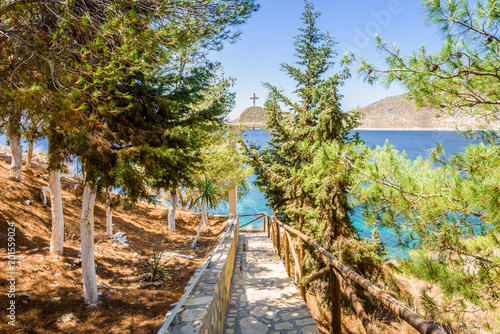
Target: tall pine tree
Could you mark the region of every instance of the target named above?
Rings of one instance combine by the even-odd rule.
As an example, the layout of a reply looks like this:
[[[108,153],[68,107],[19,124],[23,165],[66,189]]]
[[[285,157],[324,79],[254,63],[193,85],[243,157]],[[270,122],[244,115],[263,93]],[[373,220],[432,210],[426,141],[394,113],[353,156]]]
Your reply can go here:
[[[363,159],[362,154],[354,146],[359,143],[356,135],[350,138],[349,131],[357,125],[356,116],[341,111],[339,88],[350,74],[347,70],[331,75],[334,65],[332,59],[336,54],[333,48],[335,43],[328,33],[321,33],[315,25],[320,13],[314,12],[312,3],[306,3],[302,18],[304,26],[295,40],[296,55],[297,61],[293,64],[283,64],[281,68],[296,84],[295,96],[289,97],[273,85],[264,84],[270,90],[265,105],[268,116],[267,127],[272,130],[271,141],[262,149],[252,145],[248,152],[257,175],[257,185],[265,194],[278,219],[290,224],[316,241],[350,267],[370,280],[382,283],[397,294],[402,290],[383,264],[385,251],[382,244],[359,239],[349,215],[351,209],[348,196],[349,189],[355,182],[354,169],[344,163],[344,157]],[[299,259],[303,274],[320,269],[315,252],[299,242]],[[309,285],[319,299],[326,302],[321,305],[328,305],[329,293],[324,282],[316,281]],[[324,310],[325,314],[330,314],[330,310]],[[325,318],[323,323],[329,324]]]
[[[258,172],[257,185],[266,195],[275,213],[284,221],[297,223],[300,230],[307,230],[306,218],[315,218],[315,225],[323,225],[328,231],[321,236],[327,246],[340,236],[351,236],[356,234],[348,215],[349,209],[345,188],[349,178],[341,177],[323,181],[329,183],[311,186],[310,178],[315,177],[304,173],[322,145],[337,143],[341,146],[349,142],[347,136],[355,121],[351,116],[340,110],[340,96],[338,89],[349,75],[347,71],[331,75],[325,78],[333,69],[336,53],[333,48],[336,44],[329,34],[320,32],[315,23],[321,13],[315,12],[312,3],[306,3],[302,17],[303,27],[299,29],[300,33],[294,40],[296,62],[292,64],[282,64],[281,68],[296,84],[295,97],[288,97],[273,85],[266,83],[269,93],[265,108],[269,115],[267,125],[272,131],[272,139],[267,147],[259,151],[253,150],[254,166]],[[318,198],[317,192],[322,186],[329,189],[327,197]]]

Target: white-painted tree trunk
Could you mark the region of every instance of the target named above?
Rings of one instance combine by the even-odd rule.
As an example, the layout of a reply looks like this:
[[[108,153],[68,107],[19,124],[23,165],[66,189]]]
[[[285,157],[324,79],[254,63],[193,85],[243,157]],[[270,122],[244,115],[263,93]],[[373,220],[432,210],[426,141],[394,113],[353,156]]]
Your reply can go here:
[[[108,238],[112,238],[113,236],[113,230],[112,215],[113,211],[112,204],[112,197],[111,188],[107,188],[106,193],[106,229]]]
[[[17,181],[22,182],[22,154],[21,139],[21,135],[16,131],[10,131],[9,136],[11,152],[12,157],[10,171],[10,178]]]
[[[81,230],[81,248],[82,270],[84,293],[84,299],[85,303],[90,304],[96,303],[98,299],[98,295],[94,256],[94,208],[97,191],[97,185],[91,185],[86,182],[82,198],[82,208],[80,224]]]
[[[208,219],[206,207],[206,203],[205,199],[203,199],[202,204],[202,221],[204,226],[209,226],[208,221]]]
[[[26,168],[30,169],[32,166],[33,147],[33,140],[29,140],[28,147],[27,157],[26,164]]]
[[[63,255],[64,231],[64,221],[62,200],[61,191],[60,175],[60,171],[56,169],[49,171],[49,182],[50,192],[51,208],[52,228],[51,233],[50,252],[52,252],[59,255]]]
[[[191,243],[191,247],[192,249],[196,248],[196,244],[200,234],[203,222],[203,216],[200,221],[200,223],[198,229],[197,234],[192,244]]]
[[[175,215],[177,207],[177,189],[171,189],[169,192],[169,200],[171,204],[169,208],[168,219],[168,230],[173,232],[174,234],[175,232]]]

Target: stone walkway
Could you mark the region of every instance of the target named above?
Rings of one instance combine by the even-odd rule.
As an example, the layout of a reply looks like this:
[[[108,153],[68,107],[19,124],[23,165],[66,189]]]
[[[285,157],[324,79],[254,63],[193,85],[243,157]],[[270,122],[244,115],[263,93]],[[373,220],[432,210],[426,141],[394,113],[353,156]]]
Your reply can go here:
[[[295,288],[292,278],[288,277],[282,262],[274,250],[271,242],[264,233],[241,233],[239,237],[239,244],[226,316],[224,334],[319,334],[316,324],[306,304],[301,297],[300,292]]]

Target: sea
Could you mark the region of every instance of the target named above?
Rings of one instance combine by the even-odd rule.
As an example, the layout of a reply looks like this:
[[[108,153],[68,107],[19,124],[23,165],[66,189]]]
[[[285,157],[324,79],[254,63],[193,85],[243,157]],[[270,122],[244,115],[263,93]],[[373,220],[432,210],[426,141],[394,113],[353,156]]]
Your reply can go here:
[[[467,145],[479,142],[479,140],[466,138],[464,135],[456,131],[431,131],[409,130],[402,131],[398,130],[358,130],[360,137],[369,147],[383,146],[387,141],[395,147],[399,152],[405,151],[408,159],[414,160],[418,157],[426,158],[438,142],[442,143],[443,148],[447,156],[461,152],[465,149]],[[257,176],[253,175],[247,178],[252,187],[247,196],[238,202],[238,214],[243,215],[263,212],[272,215],[272,210],[267,204],[264,194],[253,184]],[[397,239],[392,231],[384,227],[379,227],[380,236],[384,243],[387,250],[388,256],[397,259],[403,259],[408,258],[410,249],[398,244]],[[354,225],[362,238],[371,238],[373,228],[366,225],[360,211],[355,209],[351,216]],[[270,140],[269,134],[262,130],[248,130],[242,134],[245,140],[263,146]],[[261,219],[250,224],[257,230],[262,228],[263,221]],[[251,221],[255,217],[240,217],[240,226]],[[221,208],[215,211],[221,214],[227,214],[227,208]]]
[[[395,149],[406,152],[408,158],[413,160],[420,156],[426,158],[438,142],[442,143],[445,153],[449,155],[463,151],[468,144],[472,144],[479,141],[464,137],[461,133],[454,131],[433,131],[359,130],[360,138],[370,147],[383,146],[387,140]],[[238,202],[238,214],[243,215],[259,213],[266,213],[272,216],[272,210],[267,204],[264,194],[258,190],[254,183],[257,176],[253,175],[248,177],[251,188],[245,197]],[[398,244],[397,239],[391,231],[383,227],[379,227],[380,236],[385,244],[389,256],[398,259],[408,258],[409,249]],[[252,142],[263,147],[270,139],[269,134],[262,130],[247,130],[242,135],[247,142]],[[351,218],[361,238],[371,238],[372,228],[366,225],[359,210],[354,210]],[[48,149],[47,139],[41,139],[34,144],[34,151],[47,153]],[[209,210],[210,214],[228,215],[228,205],[223,205],[217,209]],[[247,226],[256,229],[262,229],[263,221],[260,219]],[[240,226],[251,221],[255,217],[240,217]],[[0,145],[8,147],[5,136],[0,135]],[[23,149],[27,150],[28,142],[22,142]]]

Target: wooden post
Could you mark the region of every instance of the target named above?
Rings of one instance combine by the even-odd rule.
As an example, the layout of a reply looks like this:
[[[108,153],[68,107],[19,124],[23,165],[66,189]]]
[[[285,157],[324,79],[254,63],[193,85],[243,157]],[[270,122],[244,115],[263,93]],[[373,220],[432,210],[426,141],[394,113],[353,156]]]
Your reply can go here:
[[[272,244],[274,248],[275,246],[275,225],[270,222],[269,224],[270,228],[273,231],[269,232],[271,233]]]
[[[289,246],[289,251],[291,251],[294,260],[295,270],[294,281],[296,285],[298,285],[302,276],[302,272],[299,265],[298,255],[297,255],[294,244],[293,243],[292,238],[289,233],[285,231],[290,247]]]
[[[283,232],[283,236],[281,238],[279,251],[281,255],[281,251],[284,249],[286,236],[285,233],[286,232]]]
[[[266,230],[266,216],[264,215],[262,216],[263,220],[263,231],[265,234]]]
[[[299,259],[298,263],[301,276],[305,275],[305,269],[303,265],[304,254],[304,250],[303,241],[297,235],[297,243],[299,247],[299,251],[298,258]],[[305,286],[304,288],[301,284],[300,291],[301,289],[301,294],[304,298],[305,297],[306,291]]]
[[[332,328],[330,333],[335,334],[342,334],[341,317],[341,296],[340,283],[335,274],[334,269],[330,264],[330,270],[329,274],[330,282],[330,292],[332,304],[331,307],[331,324]]]
[[[367,334],[377,334],[373,327],[370,321],[359,300],[352,289],[348,282],[344,279],[338,270],[334,269],[334,272],[348,298],[350,299],[351,303]]]
[[[275,222],[276,234],[276,249],[278,253],[278,255],[281,259],[280,250],[280,227],[277,222]]]
[[[288,241],[286,238],[286,232],[284,232],[284,238],[283,240],[285,245],[284,248],[285,266],[287,274],[290,278],[291,275],[290,270],[290,257],[289,250],[290,246]]]
[[[265,217],[265,221],[267,225],[267,237],[270,238],[271,238],[270,232],[271,228],[270,224],[269,219],[266,215]]]

